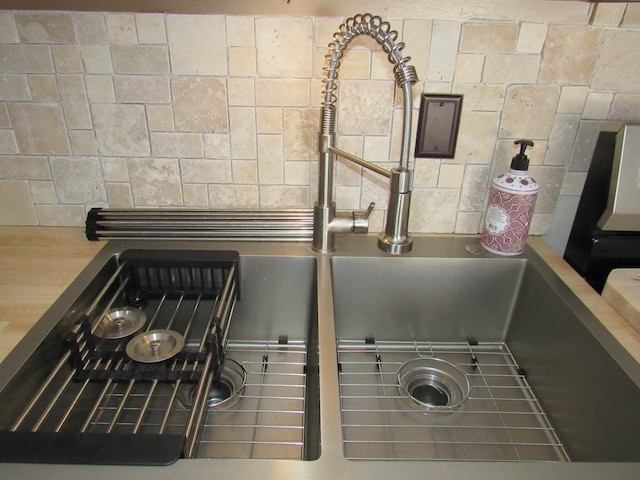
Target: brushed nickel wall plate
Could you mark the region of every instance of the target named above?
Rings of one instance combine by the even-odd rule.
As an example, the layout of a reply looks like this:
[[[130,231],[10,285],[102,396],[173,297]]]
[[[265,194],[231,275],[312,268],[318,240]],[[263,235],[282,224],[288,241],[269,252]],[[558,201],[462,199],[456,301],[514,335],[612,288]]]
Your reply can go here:
[[[415,153],[415,157],[428,158],[454,158],[458,134],[463,95],[440,95],[422,94],[420,108]]]

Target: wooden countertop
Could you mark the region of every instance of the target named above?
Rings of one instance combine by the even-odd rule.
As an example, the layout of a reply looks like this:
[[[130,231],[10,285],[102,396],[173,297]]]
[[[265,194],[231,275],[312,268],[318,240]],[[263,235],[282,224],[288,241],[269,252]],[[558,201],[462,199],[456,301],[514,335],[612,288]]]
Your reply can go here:
[[[104,242],[87,242],[83,229],[75,227],[28,227],[0,226],[0,361],[4,358],[103,246]],[[581,299],[628,351],[640,362],[640,335],[603,299],[540,237],[531,237],[529,243],[543,257],[559,276]]]

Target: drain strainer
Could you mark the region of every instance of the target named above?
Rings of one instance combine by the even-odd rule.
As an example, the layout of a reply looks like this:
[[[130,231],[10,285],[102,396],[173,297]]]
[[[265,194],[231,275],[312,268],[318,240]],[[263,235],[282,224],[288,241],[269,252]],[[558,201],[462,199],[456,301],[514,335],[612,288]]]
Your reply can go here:
[[[457,366],[441,359],[428,357],[430,358],[416,358],[406,362],[400,367],[397,374],[398,382],[398,388],[402,397],[406,399],[412,406],[426,409],[430,411],[447,413],[461,405],[469,397],[470,385],[466,374]]]
[[[222,364],[220,369],[219,378],[212,384],[207,396],[206,405],[209,410],[222,410],[230,408],[237,403],[244,390],[246,381],[247,372],[243,365],[235,360],[227,357]],[[192,404],[197,386],[195,384],[190,393],[189,399],[184,403],[188,405]]]

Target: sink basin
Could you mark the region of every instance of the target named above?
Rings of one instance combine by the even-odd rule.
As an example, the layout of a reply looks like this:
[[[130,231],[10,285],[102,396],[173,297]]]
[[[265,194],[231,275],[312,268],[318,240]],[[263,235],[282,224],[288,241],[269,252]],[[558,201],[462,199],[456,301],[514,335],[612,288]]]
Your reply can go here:
[[[338,353],[344,455],[351,459],[440,460],[533,460],[587,462],[640,462],[640,393],[638,368],[595,319],[564,286],[532,250],[517,258],[498,257],[487,254],[469,254],[462,244],[455,248],[434,238],[430,247],[400,258],[376,255],[366,256],[337,253],[331,260],[335,329]],[[399,384],[416,359],[436,359],[463,371],[471,387],[462,404],[455,399],[465,384],[437,365],[430,370],[415,368],[411,382],[415,395]]]
[[[169,464],[181,457],[314,460],[320,456],[316,259],[311,256],[245,255],[196,249],[183,244],[172,250],[150,248],[103,251],[35,329],[47,333],[1,391],[0,434],[5,461],[64,463]],[[206,362],[223,364],[207,376]],[[12,445],[31,444],[14,452]],[[217,345],[226,345],[226,356]],[[87,331],[98,322],[93,335]]]

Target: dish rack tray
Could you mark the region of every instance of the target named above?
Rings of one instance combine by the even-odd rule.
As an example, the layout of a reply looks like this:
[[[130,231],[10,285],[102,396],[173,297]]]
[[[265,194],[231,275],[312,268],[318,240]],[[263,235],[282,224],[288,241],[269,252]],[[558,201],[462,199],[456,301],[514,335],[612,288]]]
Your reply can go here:
[[[51,371],[9,427],[0,429],[0,461],[50,463],[166,465],[182,457],[189,458],[193,455],[206,408],[207,397],[212,384],[218,377],[228,341],[228,333],[235,302],[240,297],[239,256],[236,251],[195,251],[127,250],[120,255],[100,290],[77,319],[63,341],[62,356],[52,364]],[[166,358],[138,360],[127,348],[130,343],[155,332],[170,332],[170,338],[179,338],[174,351]],[[114,309],[129,309],[142,313],[141,325],[116,337],[96,334]],[[180,402],[180,393],[188,390],[192,398],[189,405]]]

